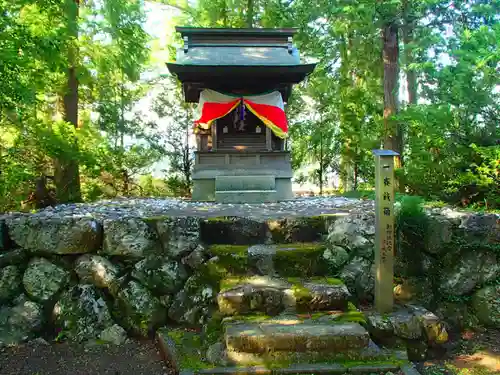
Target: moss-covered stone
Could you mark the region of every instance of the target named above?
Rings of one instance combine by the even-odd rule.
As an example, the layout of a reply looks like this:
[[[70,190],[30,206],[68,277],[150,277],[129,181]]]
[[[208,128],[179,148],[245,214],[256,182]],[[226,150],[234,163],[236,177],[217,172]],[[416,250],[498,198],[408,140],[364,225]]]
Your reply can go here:
[[[200,227],[201,239],[204,243],[211,244],[222,244],[245,245],[250,245],[254,244],[265,243],[267,238],[267,224],[263,221],[259,221],[237,217],[228,217],[226,218],[211,218],[203,220]]]
[[[195,217],[174,217],[156,221],[155,227],[160,239],[164,251],[170,258],[179,259],[193,251],[200,243],[200,219]]]
[[[18,245],[24,249],[36,252],[54,254],[79,254],[88,253],[96,250],[101,246],[103,229],[101,223],[91,218],[79,218],[65,217],[61,218],[53,217],[52,218],[42,217],[20,216],[9,218],[6,222],[9,229],[10,238]]]
[[[207,362],[203,361],[207,347],[203,345],[200,335],[195,332],[189,331],[181,328],[173,329],[168,329],[164,328],[162,331],[171,341],[175,347],[176,363],[179,370],[199,370],[213,368],[214,366]]]
[[[122,326],[136,334],[146,337],[155,328],[164,323],[167,317],[165,309],[158,299],[155,297],[145,288],[136,281],[130,281],[125,287],[117,293],[115,304],[115,313]]]
[[[18,295],[22,289],[22,275],[18,267],[14,266],[9,266],[0,269],[0,304],[5,304]]]
[[[201,326],[206,323],[215,310],[216,288],[208,282],[207,275],[203,275],[199,273],[195,273],[187,280],[182,290],[176,294],[168,311],[168,316],[174,321],[183,324],[187,324],[191,326]]]
[[[183,265],[176,261],[169,260],[164,257],[155,257],[149,257],[136,263],[131,277],[133,277],[154,292],[161,294],[166,294],[175,293],[179,291],[188,277],[188,274]]]
[[[23,284],[27,294],[33,299],[39,302],[45,302],[50,300],[69,282],[69,274],[67,271],[43,258],[33,258],[28,265],[23,277]]]
[[[56,328],[69,339],[80,342],[88,340],[97,339],[101,331],[112,326],[113,322],[104,297],[98,289],[91,285],[77,285],[64,292],[55,306],[53,310],[53,317]]]
[[[157,233],[153,228],[141,219],[132,218],[127,219],[113,220],[104,220],[104,240],[102,253],[109,256],[119,256],[134,259],[141,259],[149,255],[162,254],[163,250]]]
[[[295,243],[287,245],[277,245],[276,254],[274,258],[275,269],[278,274],[294,277],[303,277],[323,275],[328,274],[328,265],[322,260],[322,255],[325,249],[324,245],[320,243]]]
[[[274,243],[312,242],[319,241],[327,234],[328,223],[331,219],[331,217],[323,216],[314,216],[312,217],[286,218],[288,219],[268,221],[267,225],[271,234],[271,237]]]
[[[500,286],[488,286],[477,291],[473,296],[472,301],[472,305],[480,322],[483,324],[491,327],[500,328]]]

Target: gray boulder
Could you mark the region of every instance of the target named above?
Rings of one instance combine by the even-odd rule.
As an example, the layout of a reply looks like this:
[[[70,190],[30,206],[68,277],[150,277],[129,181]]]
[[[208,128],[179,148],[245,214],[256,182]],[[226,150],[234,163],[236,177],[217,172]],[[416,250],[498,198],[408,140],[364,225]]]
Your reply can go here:
[[[100,333],[99,338],[102,341],[116,345],[121,345],[125,343],[127,339],[127,332],[120,326],[116,324],[114,324],[114,325],[110,327],[105,329]]]
[[[113,220],[104,220],[104,240],[102,253],[109,256],[120,256],[135,259],[140,259],[152,254],[162,254],[162,249],[157,234],[147,223],[140,219],[130,218],[131,219]]]
[[[176,261],[171,261],[158,257],[148,257],[135,264],[135,268],[132,273],[132,276],[148,288],[157,292],[160,294],[168,294],[178,292],[182,287],[188,275],[183,265]]]
[[[214,365],[222,366],[226,366],[230,364],[229,358],[228,357],[226,348],[224,343],[220,342],[217,342],[209,346],[206,353],[206,358],[208,362]]]
[[[331,244],[344,246],[351,250],[357,248],[367,247],[371,242],[375,234],[375,215],[372,213],[358,213],[343,217],[333,222],[330,226],[328,230],[327,242]],[[366,239],[370,240],[367,243]]]
[[[193,274],[186,282],[183,289],[178,293],[175,296],[168,311],[168,316],[177,323],[202,326],[209,318],[211,313],[215,309],[216,293],[211,286],[207,285],[204,279],[201,275]]]
[[[15,345],[27,341],[33,337],[42,327],[43,323],[43,307],[34,302],[26,300],[21,300],[13,308],[2,308],[0,311],[0,349],[2,346]]]
[[[25,290],[29,297],[37,301],[42,302],[50,300],[60,291],[61,291],[68,282],[69,278],[69,274],[67,271],[43,258],[33,258],[29,263],[23,277],[23,283]]]
[[[12,245],[9,234],[8,233],[8,228],[6,224],[4,219],[0,219],[0,252],[2,252],[10,249]]]
[[[428,310],[420,306],[409,304],[408,307],[419,321],[424,332],[427,343],[431,344],[436,344],[440,345],[446,343],[448,340],[448,334],[446,328],[444,324],[435,314]]]
[[[102,236],[102,226],[96,220],[92,219],[54,218],[35,218],[27,216],[23,216],[7,220],[10,237],[22,248],[36,252],[40,252],[56,254],[77,254],[91,252],[97,250],[101,246]]]
[[[351,293],[361,300],[371,300],[373,297],[375,281],[374,280],[374,272],[372,264],[369,260],[359,257],[355,257],[344,267],[340,273],[339,278],[343,280]]]
[[[405,339],[419,339],[422,335],[422,328],[419,319],[409,311],[405,310],[399,310],[389,315],[388,319],[389,319],[394,330],[394,334],[399,337]]]
[[[496,279],[500,274],[500,264],[498,263],[495,255],[487,252],[470,252],[460,257],[451,269],[444,270],[439,285],[439,289],[441,293],[449,295],[454,295],[458,296],[467,294],[471,292],[478,286]]]
[[[183,258],[182,259],[182,264],[183,264],[189,267],[190,269],[195,270],[199,269],[205,262],[208,258],[208,255],[205,249],[202,245],[198,245],[195,250],[194,250],[189,254]]]
[[[15,297],[20,293],[22,286],[22,274],[16,266],[7,266],[7,267],[0,269],[0,304],[4,304],[10,302],[11,299]]]
[[[113,288],[116,284],[118,271],[117,267],[105,258],[97,255],[91,255],[87,254],[78,258],[75,263],[75,269],[81,284],[91,284],[99,288]]]
[[[388,316],[385,316],[375,312],[371,312],[373,313],[367,314],[367,324],[370,335],[380,340],[386,339],[391,337],[394,333],[394,328],[391,321]]]
[[[263,275],[272,275],[275,273],[274,264],[273,260],[276,253],[276,247],[271,245],[253,245],[248,248],[247,252],[248,256],[248,260],[249,266],[254,268],[258,274]]]
[[[487,286],[475,292],[472,299],[472,305],[480,322],[485,325],[496,328],[500,328],[500,286]]]
[[[25,262],[28,256],[28,252],[22,249],[17,249],[9,251],[8,251],[1,253],[0,254],[0,268],[2,268],[11,265],[18,265]]]
[[[166,319],[166,312],[160,301],[156,298],[144,287],[135,281],[130,281],[124,288],[118,292],[115,302],[115,311],[123,326],[137,334],[146,337],[155,328],[163,324]]]
[[[451,221],[441,216],[429,216],[428,218],[429,222],[426,228],[427,233],[426,234],[425,250],[432,254],[438,254],[442,250],[443,246],[451,242],[453,234],[453,229],[454,225]]]
[[[53,318],[55,326],[64,332],[64,333],[71,341],[82,342],[87,340],[96,339],[101,331],[113,325],[113,322],[107,304],[99,290],[92,285],[77,285],[64,292],[54,307],[53,312]]]
[[[349,256],[347,252],[343,247],[334,245],[330,245],[324,252],[322,256],[325,262],[329,265],[329,269],[333,272],[340,270],[347,262],[349,260]]]
[[[178,259],[196,249],[200,242],[200,222],[198,218],[192,217],[180,217],[176,218],[166,218],[156,221],[156,228],[160,238],[163,247],[166,253],[172,258]]]
[[[495,214],[472,214],[463,217],[460,226],[465,232],[465,233],[469,238],[476,239],[483,241],[486,240],[489,242],[496,243],[500,242],[500,231],[499,216]]]

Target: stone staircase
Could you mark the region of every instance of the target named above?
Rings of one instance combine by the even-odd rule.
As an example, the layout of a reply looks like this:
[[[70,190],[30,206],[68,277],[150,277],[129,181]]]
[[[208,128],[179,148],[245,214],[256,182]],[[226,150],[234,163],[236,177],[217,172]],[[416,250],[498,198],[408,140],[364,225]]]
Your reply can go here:
[[[204,329],[201,337],[210,337],[209,347],[204,346],[195,354],[185,355],[180,369],[190,374],[209,375],[230,374],[328,374],[398,372],[407,361],[406,353],[380,348],[370,339],[365,314],[354,305],[352,296],[342,280],[330,277],[328,267],[318,261],[325,250],[323,243],[291,242],[295,235],[286,236],[280,241],[278,236],[273,237],[274,244],[258,244],[257,239],[262,237],[260,227],[256,226],[243,232],[236,224],[219,219],[210,221],[210,232],[221,231],[217,238],[227,243],[209,243],[211,275],[218,278],[217,309],[209,326],[213,327]],[[238,180],[221,178],[217,187],[226,190],[240,188]],[[181,341],[177,344],[177,351],[186,351],[188,344]],[[222,231],[222,227],[235,229],[237,233]],[[308,238],[307,233],[301,230],[301,237]],[[204,239],[210,241],[213,236],[205,235]]]
[[[275,176],[269,175],[257,176],[217,176],[215,182],[215,194],[216,202],[223,203],[270,203],[277,202],[277,192],[275,188]]]
[[[237,366],[287,367],[298,364],[329,363],[333,361],[372,360],[388,360],[392,355],[379,349],[370,339],[369,333],[359,322],[364,322],[364,316],[350,302],[351,296],[345,285],[339,280],[320,277],[309,279],[286,278],[266,276],[253,276],[223,281],[221,290],[217,299],[220,313],[226,316],[223,320],[223,338],[228,362]]]

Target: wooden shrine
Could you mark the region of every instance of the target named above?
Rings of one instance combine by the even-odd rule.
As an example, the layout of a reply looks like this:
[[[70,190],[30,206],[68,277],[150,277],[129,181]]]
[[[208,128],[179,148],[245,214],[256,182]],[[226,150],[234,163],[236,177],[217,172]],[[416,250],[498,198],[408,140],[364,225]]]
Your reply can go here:
[[[297,84],[313,71],[315,64],[302,64],[297,50],[291,42],[296,29],[248,29],[198,28],[177,27],[185,45],[177,51],[176,63],[167,63],[169,71],[181,81],[186,102],[198,103],[198,117],[195,129],[197,144],[193,174],[193,200],[214,201],[233,203],[251,203],[274,202],[293,198],[291,161],[286,142],[288,127],[283,105],[289,98],[293,84]]]

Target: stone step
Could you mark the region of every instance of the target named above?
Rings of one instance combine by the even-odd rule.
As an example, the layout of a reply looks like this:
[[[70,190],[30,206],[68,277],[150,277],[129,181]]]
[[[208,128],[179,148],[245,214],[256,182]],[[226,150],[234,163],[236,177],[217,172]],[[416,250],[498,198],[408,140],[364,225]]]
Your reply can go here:
[[[260,312],[270,315],[276,315],[284,311],[295,311],[306,312],[332,310],[347,310],[351,296],[347,288],[340,280],[323,277],[308,279],[291,278],[287,279],[267,276],[253,276],[251,277],[233,277],[225,279],[221,282],[221,290],[218,295],[217,300],[220,312],[224,315],[242,315],[251,313]]]
[[[324,363],[302,364],[293,364],[289,366],[281,368],[271,368],[264,366],[238,367],[217,367],[215,368],[181,372],[181,375],[192,375],[196,374],[203,375],[302,375],[306,374],[329,375],[356,374],[376,374],[392,372],[395,373],[403,367],[398,363],[375,363],[371,364],[354,364],[350,365],[345,363]]]
[[[217,176],[215,182],[215,191],[235,191],[258,190],[275,190],[275,176],[271,175],[263,175],[259,176]]]
[[[236,257],[244,262],[246,270],[245,274],[251,273],[251,274],[287,277],[300,277],[304,278],[318,276],[330,275],[330,264],[324,256],[325,250],[325,245],[321,243],[317,243],[297,242],[299,243],[267,245],[233,245],[219,244],[211,245],[208,250],[213,256],[232,259]],[[230,238],[231,234],[225,231],[221,231],[217,232],[217,226],[212,226],[212,232]],[[245,234],[243,228],[240,232],[241,237]],[[256,232],[260,228],[255,228]]]
[[[262,203],[273,203],[277,202],[277,190],[243,190],[221,191],[215,190],[215,198],[216,202],[221,203],[253,203],[257,204]]]
[[[226,324],[224,338],[228,351],[250,353],[299,352],[327,352],[332,353],[357,351],[368,348],[370,341],[369,333],[358,323],[324,324],[312,324],[308,323],[296,324],[275,324],[250,323],[246,324]]]

